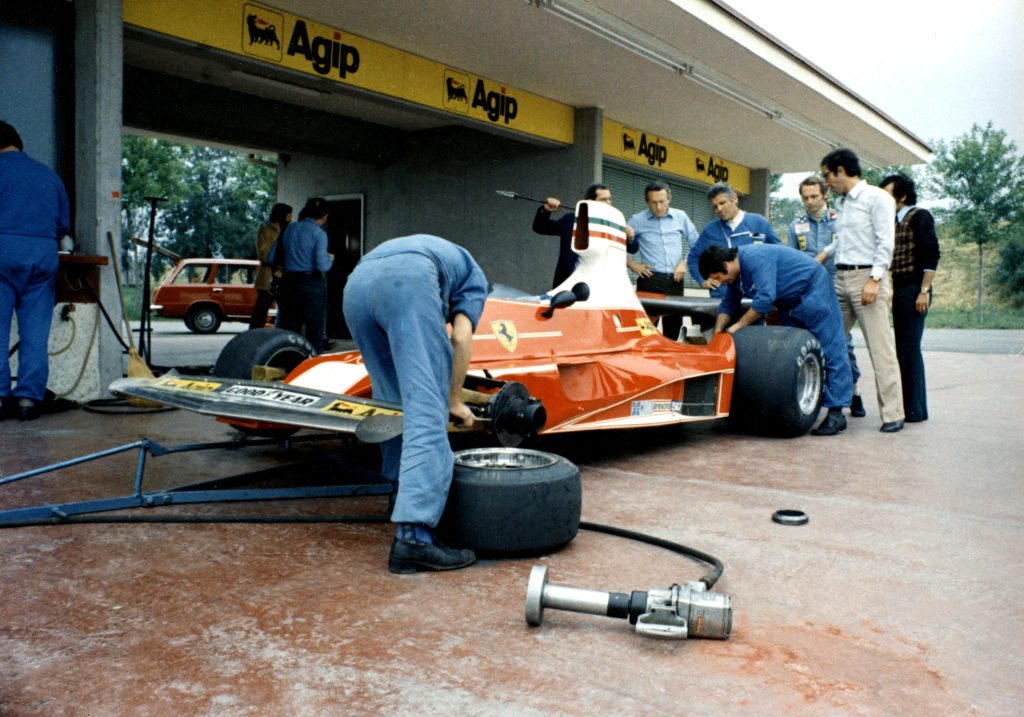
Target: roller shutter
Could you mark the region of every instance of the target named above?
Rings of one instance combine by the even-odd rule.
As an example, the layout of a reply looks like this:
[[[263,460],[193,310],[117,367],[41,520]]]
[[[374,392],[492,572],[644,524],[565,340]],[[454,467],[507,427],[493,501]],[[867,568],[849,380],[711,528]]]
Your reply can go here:
[[[706,195],[707,187],[670,179],[662,175],[627,169],[606,162],[603,166],[603,181],[611,190],[615,207],[622,211],[627,219],[634,214],[646,209],[644,190],[648,183],[657,180],[664,182],[670,187],[672,196],[671,206],[686,212],[699,233],[707,223],[715,218]],[[699,288],[688,274],[683,285],[688,288]],[[632,282],[636,280],[636,275],[629,271]],[[632,259],[639,260],[639,256],[633,255]]]

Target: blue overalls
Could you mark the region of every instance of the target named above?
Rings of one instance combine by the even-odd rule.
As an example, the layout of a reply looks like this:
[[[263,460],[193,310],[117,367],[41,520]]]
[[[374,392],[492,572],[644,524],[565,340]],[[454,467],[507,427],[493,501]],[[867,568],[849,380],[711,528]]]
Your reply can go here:
[[[40,401],[44,398],[48,379],[48,343],[54,305],[56,276],[59,264],[57,239],[68,233],[70,225],[68,198],[60,179],[53,171],[20,151],[10,150],[0,153],[0,347],[4,351],[0,363],[0,398],[12,395],[8,352],[13,316],[17,312],[20,345],[18,351],[18,380],[13,395]]]
[[[849,406],[852,396],[852,377],[845,343],[842,314],[836,298],[834,285],[826,269],[808,255],[785,246],[762,244],[738,247],[740,274],[737,282],[730,286],[718,310],[736,317],[741,308],[740,301],[743,295],[752,298],[752,309],[766,315],[776,306],[780,323],[804,328],[814,335],[822,346],[826,370],[823,405],[828,408]]]
[[[434,528],[443,513],[453,473],[453,457],[447,434],[453,351],[446,325],[457,313],[465,314],[475,328],[484,308],[488,281],[467,250],[438,237],[420,234],[386,241],[362,258],[349,278],[344,293],[344,315],[372,381],[374,399],[402,404],[404,416],[403,436],[382,443],[383,474],[399,486],[392,519],[396,523],[421,523]]]

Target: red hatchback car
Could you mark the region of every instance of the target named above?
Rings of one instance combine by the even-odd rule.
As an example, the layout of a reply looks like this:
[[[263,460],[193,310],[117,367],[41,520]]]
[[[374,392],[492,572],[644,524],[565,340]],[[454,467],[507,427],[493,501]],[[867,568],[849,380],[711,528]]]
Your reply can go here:
[[[257,297],[254,283],[259,264],[257,260],[229,259],[184,259],[175,266],[155,292],[151,309],[161,318],[183,318],[186,325],[193,332],[203,334],[216,332],[223,320],[232,320],[248,322]]]

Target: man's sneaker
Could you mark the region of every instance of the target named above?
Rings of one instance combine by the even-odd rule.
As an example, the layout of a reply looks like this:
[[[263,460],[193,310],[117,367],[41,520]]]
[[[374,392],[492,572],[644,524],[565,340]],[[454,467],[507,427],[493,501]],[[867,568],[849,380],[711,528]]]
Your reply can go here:
[[[850,406],[850,417],[866,417],[866,412],[862,398],[859,394],[853,394]]]
[[[829,410],[825,420],[816,428],[812,432],[813,435],[820,436],[827,436],[836,435],[847,428],[847,422],[840,409],[837,411]]]
[[[391,547],[388,568],[390,572],[398,574],[407,574],[419,571],[439,571],[463,568],[472,564],[477,560],[473,550],[449,548],[438,542],[426,543],[402,540],[396,537]]]

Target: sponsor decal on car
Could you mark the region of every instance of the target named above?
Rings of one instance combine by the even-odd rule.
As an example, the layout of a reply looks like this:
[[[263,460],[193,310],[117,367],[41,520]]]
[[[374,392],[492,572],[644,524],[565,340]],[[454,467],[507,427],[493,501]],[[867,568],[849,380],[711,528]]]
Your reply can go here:
[[[179,390],[202,392],[210,392],[215,390],[221,386],[221,383],[188,379],[184,379],[173,377],[161,377],[155,381],[153,385]]]
[[[334,413],[340,413],[356,417],[367,417],[375,415],[401,415],[401,411],[393,410],[375,406],[339,399],[334,401],[321,410]]]
[[[645,316],[637,318],[636,322],[639,327],[642,336],[646,336],[656,334],[657,330],[649,318]]]
[[[235,385],[223,390],[222,395],[227,395],[298,406],[310,406],[317,402],[317,397],[279,389],[255,386]]]

